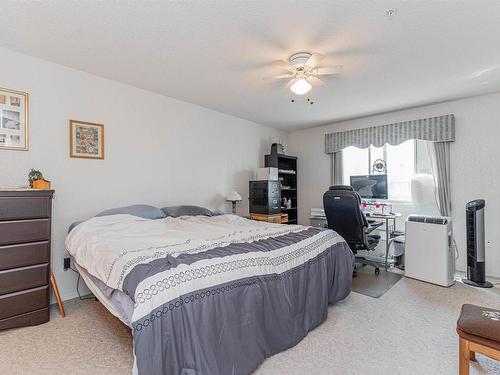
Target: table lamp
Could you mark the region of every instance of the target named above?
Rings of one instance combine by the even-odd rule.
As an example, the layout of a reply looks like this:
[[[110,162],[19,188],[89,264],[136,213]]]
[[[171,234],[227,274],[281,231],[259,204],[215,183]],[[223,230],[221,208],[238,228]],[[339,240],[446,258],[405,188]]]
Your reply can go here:
[[[233,191],[229,193],[226,200],[232,202],[232,214],[236,214],[236,202],[241,201],[242,199],[241,195],[237,192],[235,191]]]

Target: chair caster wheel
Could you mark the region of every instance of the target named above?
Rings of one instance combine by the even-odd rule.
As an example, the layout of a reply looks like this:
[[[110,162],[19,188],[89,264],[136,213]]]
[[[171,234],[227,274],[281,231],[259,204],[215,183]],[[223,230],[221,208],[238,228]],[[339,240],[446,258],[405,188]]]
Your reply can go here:
[[[375,268],[375,274],[378,275],[380,274],[380,269],[379,268]]]

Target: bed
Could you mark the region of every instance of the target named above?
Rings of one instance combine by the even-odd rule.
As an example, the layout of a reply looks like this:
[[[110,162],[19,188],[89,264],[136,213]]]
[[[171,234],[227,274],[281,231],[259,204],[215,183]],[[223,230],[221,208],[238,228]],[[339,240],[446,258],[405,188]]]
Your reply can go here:
[[[329,304],[342,300],[350,293],[354,256],[344,240],[334,231],[296,225],[281,225],[253,221],[233,215],[163,217],[154,219],[119,213],[92,218],[75,226],[66,237],[66,247],[85,282],[104,306],[131,328],[134,342],[134,374],[173,375],[249,374],[266,358],[297,344],[314,328],[326,319]]]

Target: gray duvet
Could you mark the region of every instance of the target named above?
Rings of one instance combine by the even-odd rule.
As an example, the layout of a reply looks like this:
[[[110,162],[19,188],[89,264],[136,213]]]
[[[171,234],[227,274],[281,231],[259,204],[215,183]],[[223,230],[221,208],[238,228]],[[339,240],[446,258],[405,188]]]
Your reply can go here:
[[[130,297],[134,304],[134,312],[130,318],[133,334],[137,373],[142,374],[184,375],[249,374],[266,358],[295,345],[327,317],[328,305],[343,299],[350,293],[353,262],[353,254],[344,241],[333,231],[299,226],[282,226],[241,222],[241,218],[236,219],[226,218],[201,218],[197,224],[226,226],[228,230],[214,229],[217,235],[209,239],[191,238],[187,241],[172,241],[167,245],[117,252],[116,258],[101,276],[95,275],[110,287],[118,289]],[[67,238],[68,251],[79,242],[75,239]],[[81,249],[76,249],[72,255],[79,264]],[[171,223],[176,231],[187,223]],[[114,244],[100,247],[103,252],[113,248]],[[180,219],[164,219],[167,227],[170,221]],[[82,233],[80,238],[88,238],[88,233]],[[100,273],[98,266],[93,273]],[[80,225],[75,230],[85,228]],[[88,270],[94,268],[83,265]]]

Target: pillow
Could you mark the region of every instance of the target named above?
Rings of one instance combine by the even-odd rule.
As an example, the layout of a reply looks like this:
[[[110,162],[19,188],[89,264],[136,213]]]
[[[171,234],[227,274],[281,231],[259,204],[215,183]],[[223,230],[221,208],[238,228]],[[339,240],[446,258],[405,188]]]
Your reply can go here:
[[[176,206],[166,207],[162,208],[162,210],[166,216],[174,217],[185,216],[196,216],[200,215],[205,216],[213,216],[211,211],[209,209],[197,206],[182,205],[180,206]]]
[[[143,218],[150,219],[160,219],[166,217],[165,213],[160,209],[156,207],[147,205],[141,205],[134,205],[122,207],[106,210],[101,212],[96,215],[97,217],[101,216],[105,216],[119,214],[127,214]]]
[[[71,230],[77,226],[78,225],[84,222],[85,221],[77,221],[73,223],[69,226],[68,231],[68,233],[72,231]]]

